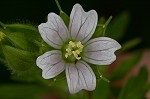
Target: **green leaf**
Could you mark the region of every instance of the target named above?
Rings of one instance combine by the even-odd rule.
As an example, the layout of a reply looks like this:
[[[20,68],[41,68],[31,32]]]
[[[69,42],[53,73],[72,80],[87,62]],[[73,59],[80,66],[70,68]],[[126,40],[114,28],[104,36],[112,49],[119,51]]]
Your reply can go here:
[[[123,60],[111,74],[110,77],[111,80],[118,80],[122,78],[136,65],[140,60],[142,56],[142,53],[141,52],[137,52],[135,53],[130,57],[127,59]]]
[[[32,82],[41,83],[45,83],[45,81],[42,77],[41,73],[42,71],[36,66],[32,66],[30,69],[23,72],[14,72],[12,76],[11,74],[11,79],[15,80],[16,81],[27,82],[30,83],[28,82],[32,83],[30,82],[34,83]]]
[[[129,22],[129,17],[130,19],[129,14],[130,13],[124,12],[120,14],[113,19],[109,25],[106,31],[106,36],[110,37],[114,39],[119,40],[124,36],[124,34]]]
[[[32,53],[18,49],[10,46],[4,45],[3,47],[3,51],[5,58],[8,63],[8,64],[12,70],[17,71],[25,71],[29,69],[36,64],[35,63],[36,56]]]
[[[129,79],[126,84],[123,88],[120,94],[118,99],[144,99],[145,96],[149,88],[150,88],[148,84],[148,73],[147,68],[143,67],[142,67],[138,75],[130,78]]]
[[[107,28],[107,27],[110,22],[112,18],[112,16],[108,17],[110,18],[105,22],[105,24],[98,24],[96,28],[95,32],[92,37],[93,38],[102,37],[100,36],[105,36],[105,32]],[[99,23],[102,23],[100,22],[105,21],[103,20],[101,21],[101,19]]]
[[[69,21],[70,21],[68,16],[65,12],[61,11],[60,14],[61,19],[62,18],[64,22],[67,27],[69,26]]]
[[[97,85],[95,91],[93,93],[93,99],[108,99],[110,95],[110,87],[109,83],[106,82],[102,80],[98,80],[97,83]]]
[[[97,25],[95,32],[92,37],[93,38],[95,38],[103,36],[104,30],[102,23],[101,25]]]

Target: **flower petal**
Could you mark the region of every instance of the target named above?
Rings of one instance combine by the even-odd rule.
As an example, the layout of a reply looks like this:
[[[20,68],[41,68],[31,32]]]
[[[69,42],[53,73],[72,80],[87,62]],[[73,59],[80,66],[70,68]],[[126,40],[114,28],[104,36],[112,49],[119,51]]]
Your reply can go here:
[[[67,28],[64,23],[62,19],[59,17],[61,16],[59,16],[54,13],[49,13],[48,16],[48,22],[40,24],[38,27],[40,33],[44,41],[51,46],[57,49],[60,49],[62,44],[63,44],[68,37],[68,32]]]
[[[96,11],[95,10],[91,10],[87,12],[85,12],[81,6],[82,5],[77,4],[76,3],[73,7],[70,17],[70,19],[69,30],[71,34],[70,35],[73,40],[82,41],[80,42],[85,43],[90,39],[94,32],[97,24],[98,16]]]
[[[52,65],[57,63],[57,62],[62,60],[61,53],[60,51],[56,50],[51,50],[53,51],[49,51],[38,57],[36,61],[36,64],[39,68],[44,69],[50,66],[52,66]]]
[[[84,60],[90,63],[100,65],[108,65],[112,63],[114,60],[115,62],[116,57],[114,53],[117,50],[121,48],[121,45],[116,41],[110,38],[106,37],[98,37],[100,38],[96,38],[89,41],[85,44],[84,49],[84,55],[82,56],[83,60]]]
[[[48,79],[52,78],[58,75],[62,72],[64,71],[65,67],[65,63],[62,59],[61,61],[59,61],[56,63],[43,70],[42,75],[43,78]]]
[[[78,85],[80,85],[79,88],[82,87],[84,89],[91,91],[95,89],[96,85],[96,78],[94,73],[90,66],[85,62],[83,61],[79,61],[79,63],[78,61],[76,65],[77,67],[79,78],[79,80],[80,84]]]
[[[70,93],[74,94],[75,93],[79,91],[79,89],[77,89],[78,81],[78,72],[76,66],[75,68],[75,64],[67,64],[66,67],[66,76],[69,89]]]
[[[93,72],[93,71],[89,65],[83,61],[79,61],[75,64],[68,64],[66,67],[66,75],[69,88],[70,93],[74,94],[81,90],[81,89],[85,89],[91,91],[95,89],[96,85],[96,78],[94,73]]]
[[[52,50],[54,51],[50,51],[45,53],[37,58],[36,62],[37,66],[43,70],[42,74],[43,78],[48,79],[52,78],[56,76],[62,72],[63,70],[64,72],[65,67],[65,63],[62,59],[61,52],[57,50]]]

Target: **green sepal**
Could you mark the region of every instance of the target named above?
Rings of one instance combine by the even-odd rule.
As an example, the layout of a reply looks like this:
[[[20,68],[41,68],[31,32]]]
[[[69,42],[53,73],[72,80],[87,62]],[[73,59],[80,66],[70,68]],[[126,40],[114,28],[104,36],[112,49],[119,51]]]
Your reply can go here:
[[[66,26],[68,27],[69,25],[69,19],[68,15],[64,12],[63,11],[58,1],[59,0],[55,0],[57,6],[60,12],[60,16],[63,20]]]
[[[33,66],[35,65],[35,61],[37,56],[34,54],[33,53],[18,49],[7,45],[3,45],[2,47],[4,56],[8,64],[9,68],[13,70],[14,71],[19,71],[17,72],[21,71],[25,71],[29,69]]]
[[[103,36],[104,30],[103,26],[104,25],[101,24],[97,25],[95,32],[92,37],[93,38],[95,38]]]
[[[66,26],[68,27],[69,25],[69,21],[70,21],[69,17],[65,12],[61,11],[60,12],[60,16],[63,20]]]
[[[39,47],[39,53],[38,54],[40,55],[48,51],[55,50],[54,48],[49,45],[44,41],[40,42],[37,42],[37,44]]]
[[[104,18],[103,20],[102,18],[99,22],[99,23],[103,23],[105,24],[98,24],[96,28],[95,32],[92,37],[93,38],[95,38],[105,36],[105,34],[107,27],[110,22],[112,18],[112,16],[110,16],[109,19],[104,23]]]

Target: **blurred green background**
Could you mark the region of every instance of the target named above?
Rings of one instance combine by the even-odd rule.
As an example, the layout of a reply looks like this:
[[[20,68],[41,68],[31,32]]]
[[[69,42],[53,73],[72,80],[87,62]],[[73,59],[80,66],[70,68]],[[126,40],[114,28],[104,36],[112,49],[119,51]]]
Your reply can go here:
[[[91,9],[95,9],[98,13],[99,16],[104,16],[108,18],[111,15],[115,18],[116,15],[124,11],[128,12],[130,15],[130,17],[131,19],[125,34],[124,39],[130,39],[134,37],[141,37],[143,42],[140,46],[141,47],[150,47],[150,43],[147,42],[149,42],[150,32],[149,26],[150,20],[149,15],[150,17],[149,9],[150,11],[150,2],[147,0],[59,0],[63,10],[69,15],[71,11],[72,7],[75,3],[80,3],[86,11],[90,10]],[[54,12],[58,14],[59,14],[59,11],[54,1],[55,0],[0,0],[0,20],[5,23],[6,22],[22,22],[27,21],[39,24],[46,21],[46,17],[49,12]]]
[[[150,4],[148,0],[59,0],[61,6],[64,12],[66,12],[69,16],[72,9],[72,6],[76,3],[77,3],[81,4],[85,11],[90,11],[88,10],[95,9],[98,13],[99,17],[105,17],[107,21],[107,19],[112,15],[113,16],[112,23],[110,21],[110,27],[108,27],[108,31],[105,31],[111,33],[121,31],[122,35],[116,34],[108,34],[107,36],[111,37],[117,40],[122,44],[125,44],[125,46],[121,53],[122,54],[124,54],[130,45],[134,45],[133,43],[130,43],[130,44],[126,41],[134,40],[136,38],[140,39],[142,41],[139,43],[135,44],[136,46],[131,47],[127,52],[131,52],[135,51],[140,50],[139,52],[132,55],[129,59],[125,60],[122,61],[120,65],[118,65],[119,68],[115,70],[113,74],[110,78],[113,81],[117,80],[121,78],[135,65],[140,61],[141,55],[140,57],[142,51],[141,50],[145,49],[150,48],[150,39],[149,41],[150,33],[150,14],[149,12],[150,8]],[[34,25],[37,25],[41,23],[46,22],[48,13],[53,12],[59,14],[59,11],[56,5],[54,0],[0,0],[0,21],[6,24],[7,23],[30,23]],[[119,97],[118,99],[147,99],[143,97],[148,89],[147,81],[148,77],[147,76],[148,71],[144,68],[142,68],[137,76],[130,78],[126,85],[127,87],[122,88],[122,92],[120,88],[114,88],[111,86],[108,86],[108,83],[102,81],[101,83],[97,85],[97,88],[101,89],[101,88],[105,89],[103,95],[99,98],[95,96],[101,92],[96,90],[94,99],[111,99],[115,99]],[[23,92],[27,91],[34,88],[33,93],[35,92],[37,94],[41,94],[41,91],[38,91],[39,87],[35,86],[34,85],[33,87],[34,83],[30,83],[28,87],[25,82],[21,82],[15,81],[11,79],[11,73],[8,69],[7,67],[3,66],[5,64],[1,63],[0,64],[0,85],[3,84],[17,84],[20,86],[10,86],[12,85],[0,87],[0,91],[4,89],[4,95],[9,89],[14,89],[12,91],[21,90],[23,91],[22,94],[18,95],[18,99],[22,96],[28,95],[32,94],[32,92],[28,92],[24,95]],[[44,90],[42,94],[43,94],[45,90],[45,94],[50,91],[48,90],[50,89],[42,88],[42,84],[39,89]],[[134,88],[137,86],[144,86],[142,87],[143,88],[139,87],[137,89],[133,90],[131,86]],[[8,99],[15,99],[17,98],[12,98],[13,94],[10,94],[10,98],[9,96]],[[115,97],[111,97],[112,98],[105,97],[108,95],[113,96],[117,96]],[[110,93],[110,87],[111,87],[111,90],[114,90],[114,93]],[[69,98],[72,99],[80,99],[82,98],[75,97],[73,98]],[[80,97],[84,96],[82,92],[79,96]],[[131,89],[133,93],[131,93],[127,92]],[[142,91],[140,95],[136,96],[140,91]],[[138,81],[137,85],[133,85]],[[112,28],[116,28],[113,31]],[[120,73],[120,76],[118,76],[118,73]],[[33,99],[39,99],[37,98],[33,97],[35,98]],[[49,99],[47,98],[42,98],[45,99]],[[61,98],[57,98],[55,99],[59,99]],[[120,93],[120,95],[117,94]],[[126,25],[121,25],[124,24]],[[123,27],[118,27],[121,26]],[[56,98],[51,98],[54,99]]]

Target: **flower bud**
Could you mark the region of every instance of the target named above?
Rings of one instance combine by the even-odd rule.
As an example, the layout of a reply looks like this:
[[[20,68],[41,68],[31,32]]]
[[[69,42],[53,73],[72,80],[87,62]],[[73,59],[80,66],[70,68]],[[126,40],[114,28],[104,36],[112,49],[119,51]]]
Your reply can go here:
[[[25,71],[31,68],[31,67],[35,65],[35,58],[34,54],[33,54],[29,52],[18,49],[10,46],[5,45],[4,47],[3,45],[3,53],[5,57],[9,67],[14,71],[19,71],[17,72]]]

